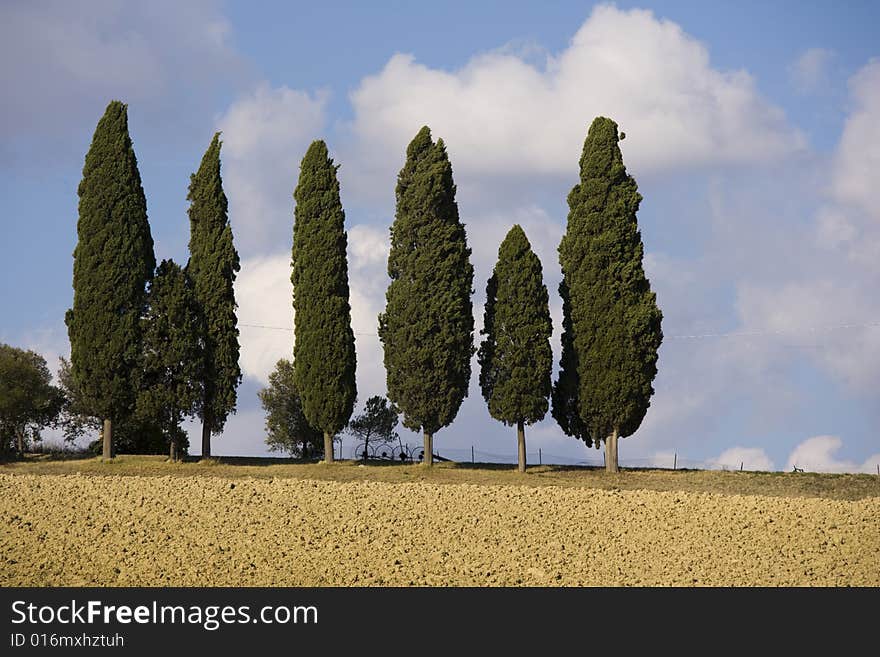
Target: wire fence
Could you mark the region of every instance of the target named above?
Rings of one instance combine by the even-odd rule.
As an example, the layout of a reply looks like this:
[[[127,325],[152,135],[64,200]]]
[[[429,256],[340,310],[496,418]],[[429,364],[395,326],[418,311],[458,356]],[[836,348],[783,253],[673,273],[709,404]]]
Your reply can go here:
[[[634,458],[619,458],[619,466],[623,468],[639,469],[742,471],[768,471],[768,463],[751,463],[747,461],[727,462],[693,459],[673,454]],[[461,463],[510,465],[518,463],[518,455],[514,452],[505,453],[489,452],[475,448],[449,447],[435,447],[435,460],[446,460]],[[549,465],[591,467],[601,468],[605,466],[604,450],[590,450],[595,455],[581,456],[568,456],[546,451],[542,448],[526,451],[526,462],[531,465]],[[423,461],[424,455],[422,443],[402,443],[370,443],[366,452],[366,458],[370,460],[417,462]],[[356,444],[339,444],[338,457],[361,461],[365,456],[363,442]],[[796,471],[823,471],[822,465],[811,468],[809,463],[795,465]],[[876,474],[880,477],[880,464],[876,464]]]

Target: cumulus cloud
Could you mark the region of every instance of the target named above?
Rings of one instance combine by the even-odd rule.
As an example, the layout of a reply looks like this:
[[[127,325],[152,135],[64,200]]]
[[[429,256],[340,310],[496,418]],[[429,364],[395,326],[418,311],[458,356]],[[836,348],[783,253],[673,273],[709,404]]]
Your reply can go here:
[[[744,71],[722,71],[712,67],[706,47],[671,21],[657,19],[649,10],[624,11],[604,5],[597,7],[560,54],[548,57],[543,67],[535,66],[514,52],[502,50],[474,56],[462,69],[452,72],[431,68],[416,61],[411,54],[395,54],[379,74],[365,78],[351,96],[355,114],[352,128],[364,156],[370,158],[377,173],[387,176],[387,162],[397,162],[407,143],[424,123],[445,140],[457,169],[468,175],[519,175],[526,173],[572,176],[588,126],[596,115],[612,116],[632,139],[623,143],[628,162],[636,172],[667,170],[685,166],[764,162],[799,150],[805,145],[802,135],[788,124],[781,110],[760,96],[750,75]]]
[[[853,109],[846,121],[836,155],[833,182],[833,197],[839,202],[852,205],[871,216],[874,220],[880,222],[880,187],[876,183],[876,173],[880,168],[880,75],[880,59],[873,59],[850,79],[849,86]]]
[[[808,49],[799,55],[789,69],[789,73],[792,83],[800,93],[809,93],[819,91],[828,80],[829,68],[835,54],[829,49],[816,47]]]
[[[48,2],[3,3],[0,9],[0,87],[8,91],[0,108],[0,135],[7,144],[26,135],[30,141],[57,138],[74,126],[92,125],[109,100],[117,98],[134,104],[165,137],[186,135],[209,116],[219,95],[251,77],[247,67],[230,43],[230,26],[217,1],[205,0],[184,3],[168,2],[131,3],[120,0],[102,0],[88,3]]]
[[[265,83],[235,101],[218,121],[223,137],[224,188],[229,199],[229,213],[235,232],[237,246],[245,254],[260,253],[291,242],[294,205],[293,194],[299,175],[299,165],[309,144],[315,139],[321,138],[325,122],[326,93],[311,94],[285,87],[271,87]]]
[[[757,248],[777,250],[782,260],[773,262],[778,269],[772,277],[744,279],[738,285],[738,311],[746,327],[778,334],[777,342],[790,341],[821,343],[821,348],[809,350],[807,357],[852,389],[870,394],[880,383],[880,305],[876,291],[880,281],[880,194],[873,179],[880,160],[880,63],[873,60],[850,79],[852,110],[846,119],[839,146],[829,163],[831,183],[820,208],[815,212],[811,229],[777,235]]]
[[[737,446],[726,450],[714,459],[714,461],[729,469],[739,469],[759,471],[771,471],[775,468],[773,462],[762,448],[750,448]]]
[[[294,341],[291,273],[289,252],[244,258],[235,286],[240,332],[241,355],[240,360],[243,374],[264,385],[279,358],[292,359]],[[348,230],[349,244],[348,253],[352,328],[355,333],[357,358],[357,378],[360,400],[386,391],[381,347],[377,335],[377,316],[384,306],[384,291],[388,280],[384,273],[388,246],[382,232],[367,225],[355,225]]]
[[[871,473],[876,472],[877,465],[880,464],[880,453],[871,455],[861,464],[847,460],[840,460],[835,457],[835,453],[839,451],[843,444],[841,437],[829,435],[821,435],[809,438],[795,447],[788,458],[786,470],[792,470],[795,466],[807,471],[820,472],[859,473],[857,472]]]
[[[243,374],[264,383],[280,358],[292,359],[293,345],[293,317],[290,254],[285,253],[243,259],[235,284],[235,295],[238,306],[237,315],[239,319],[240,339],[240,364]]]

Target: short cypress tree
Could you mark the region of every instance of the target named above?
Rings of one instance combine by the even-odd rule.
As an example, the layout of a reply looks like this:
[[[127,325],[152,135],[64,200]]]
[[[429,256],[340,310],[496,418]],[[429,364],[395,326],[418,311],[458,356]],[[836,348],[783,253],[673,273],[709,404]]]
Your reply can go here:
[[[232,230],[227,214],[227,199],[222,186],[220,155],[221,143],[217,132],[203,157],[197,173],[192,174],[187,198],[191,203],[188,210],[191,232],[189,245],[190,255],[187,272],[192,281],[196,299],[201,317],[204,352],[204,375],[201,383],[202,397],[197,405],[197,413],[202,421],[202,458],[211,456],[211,435],[222,432],[228,415],[235,412],[237,397],[236,390],[242,378],[239,362],[239,349],[234,282],[240,267],[239,258],[234,246]]]
[[[636,216],[641,199],[635,180],[627,174],[620,151],[617,124],[609,118],[597,117],[589,129],[580,163],[580,181],[568,195],[569,211],[567,231],[559,247],[560,261],[570,296],[570,338],[577,360],[577,393],[578,413],[594,442],[606,441],[606,469],[612,473],[618,470],[617,438],[631,435],[638,429],[650,404],[657,367],[658,350],[662,339],[661,323],[662,315],[643,269],[643,246]]]
[[[134,377],[142,349],[141,318],[145,308],[148,282],[152,277],[155,261],[144,193],[128,129],[127,106],[120,101],[111,101],[97,126],[85,162],[78,190],[79,199],[78,240],[74,253],[73,287],[74,293],[73,307],[65,316],[71,347],[72,373],[90,415],[103,420],[103,456],[110,459],[114,455],[112,429],[113,422],[131,414],[134,404]]]
[[[171,461],[178,461],[186,439],[180,424],[183,418],[193,414],[200,398],[203,375],[203,352],[201,336],[201,320],[191,282],[183,269],[171,260],[162,260],[150,287],[149,309],[143,321],[144,350],[141,374],[138,388],[137,411],[139,417],[155,423],[167,436]]]
[[[514,225],[500,246],[497,263],[488,282],[482,334],[486,336],[480,347],[478,358],[481,367],[480,384],[491,416],[505,424],[517,426],[519,472],[525,472],[526,462],[524,424],[531,424],[544,418],[548,409],[548,398],[551,392],[552,351],[549,340],[552,330],[547,289],[543,282],[540,259],[532,250],[525,233],[519,225]]]
[[[350,309],[347,258],[347,238],[344,225],[345,216],[340,198],[340,188],[336,173],[338,168],[330,157],[325,142],[318,140],[311,144],[302,161],[299,179],[294,194],[296,205],[293,231],[292,272],[295,340],[294,347],[295,386],[301,397],[303,411],[310,425],[324,431],[324,461],[333,462],[333,437],[345,427],[352,413],[356,399],[356,356]]]
[[[460,222],[451,165],[442,138],[434,144],[428,126],[422,128],[409,145],[405,163],[399,174],[396,191],[396,215],[392,226],[388,270],[391,281],[386,293],[386,309],[379,317],[379,336],[383,345],[388,397],[403,412],[403,425],[410,429],[423,432],[425,463],[430,466],[433,461],[433,434],[453,421],[467,392],[471,373],[470,360],[473,355],[473,314],[471,301],[473,273],[464,225]]]

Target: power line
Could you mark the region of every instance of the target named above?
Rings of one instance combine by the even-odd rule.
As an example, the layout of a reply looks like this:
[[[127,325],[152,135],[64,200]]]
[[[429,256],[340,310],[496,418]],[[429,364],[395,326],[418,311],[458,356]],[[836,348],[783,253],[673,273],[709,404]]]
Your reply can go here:
[[[862,328],[873,328],[880,327],[880,322],[870,322],[866,323],[834,325],[826,326],[813,326],[801,327],[796,330],[767,330],[747,331],[685,335],[681,335],[663,336],[669,339],[695,339],[718,338],[747,337],[755,337],[776,335],[789,336],[804,331],[813,333]]]
[[[664,339],[682,340],[751,337],[776,336],[789,336],[804,331],[813,333],[820,332],[827,332],[839,330],[848,330],[862,328],[875,328],[880,327],[880,322],[868,322],[866,323],[846,324],[826,326],[817,326],[801,327],[795,331],[789,330],[764,330],[682,335],[665,335]],[[256,328],[270,330],[293,331],[293,327],[285,327],[243,323],[239,323],[240,327]],[[356,335],[377,337],[377,333],[355,332]]]

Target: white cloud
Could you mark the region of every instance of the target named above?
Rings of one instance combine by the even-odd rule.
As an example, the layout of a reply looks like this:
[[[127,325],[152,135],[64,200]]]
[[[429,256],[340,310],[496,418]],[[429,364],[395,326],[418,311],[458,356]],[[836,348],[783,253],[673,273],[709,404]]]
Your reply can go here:
[[[241,356],[242,373],[264,384],[279,358],[292,359],[294,339],[290,255],[285,253],[244,258],[235,286],[240,332]],[[357,379],[360,399],[385,392],[385,377],[381,347],[377,335],[377,316],[384,306],[384,295],[387,279],[384,272],[388,248],[379,230],[368,226],[356,225],[349,229],[349,273],[352,328],[355,333],[357,358]]]
[[[457,72],[428,68],[407,54],[395,54],[379,74],[365,78],[351,96],[355,112],[352,129],[359,142],[360,158],[368,161],[373,174],[387,178],[400,163],[407,143],[424,123],[446,141],[456,170],[468,176],[542,174],[571,177],[576,168],[587,127],[596,115],[612,116],[629,137],[622,145],[629,166],[637,173],[687,166],[761,162],[787,155],[804,147],[804,138],[787,123],[783,113],[760,96],[750,75],[743,71],[724,72],[711,67],[706,47],[670,21],[659,20],[645,10],[624,11],[605,5],[597,7],[558,56],[548,58],[544,67],[535,67],[513,52],[496,51],[476,56]]]
[[[803,353],[850,388],[870,395],[880,384],[880,330],[875,324],[880,318],[880,298],[876,293],[880,278],[880,194],[874,178],[880,159],[880,60],[867,63],[850,81],[853,107],[845,122],[842,137],[828,168],[832,183],[825,191],[825,203],[815,212],[812,230],[794,232],[790,229],[763,241],[757,248],[768,254],[775,250],[779,257],[766,260],[776,267],[761,278],[753,277],[739,282],[737,306],[744,325],[750,329],[777,332],[776,344],[791,343],[816,345]],[[852,325],[845,329],[830,329],[842,325]]]
[[[846,121],[835,159],[833,177],[833,196],[837,201],[854,206],[871,217],[875,223],[880,221],[880,188],[877,184],[877,172],[880,168],[880,59],[873,59],[849,80],[853,109]]]
[[[83,134],[82,125],[93,126],[108,101],[116,97],[144,111],[165,136],[184,134],[208,114],[219,91],[233,87],[248,77],[247,67],[229,42],[230,27],[217,2],[206,0],[182,3],[159,0],[147,3],[133,3],[120,0],[102,0],[80,4],[64,2],[38,3],[1,3],[0,8],[0,87],[7,91],[0,107],[0,136],[14,138],[27,134],[36,139],[49,138],[77,125],[77,137]],[[180,131],[174,127],[186,123]]]
[[[801,93],[809,93],[819,91],[828,80],[829,67],[834,57],[833,51],[823,48],[810,48],[803,52],[795,61],[789,69],[791,80],[797,90]]]
[[[241,352],[240,363],[244,375],[252,377],[264,383],[280,358],[292,359],[293,347],[293,317],[290,254],[284,254],[243,259],[235,284],[235,295],[238,306],[237,315],[239,319]]]
[[[230,206],[229,213],[234,230],[237,247],[245,254],[259,253],[291,243],[294,207],[293,194],[299,175],[299,166],[308,146],[313,140],[321,138],[325,122],[325,104],[328,96],[322,92],[312,95],[282,86],[275,88],[263,83],[253,91],[237,99],[217,122],[223,133],[223,179]]]
[[[713,460],[729,469],[739,469],[759,471],[771,471],[775,468],[773,462],[762,448],[750,448],[737,446],[726,450]]]
[[[880,453],[871,455],[861,464],[846,460],[838,460],[834,455],[844,445],[840,437],[829,435],[813,436],[795,447],[789,456],[785,470],[790,471],[795,467],[814,472],[826,472],[873,473],[880,462]]]

